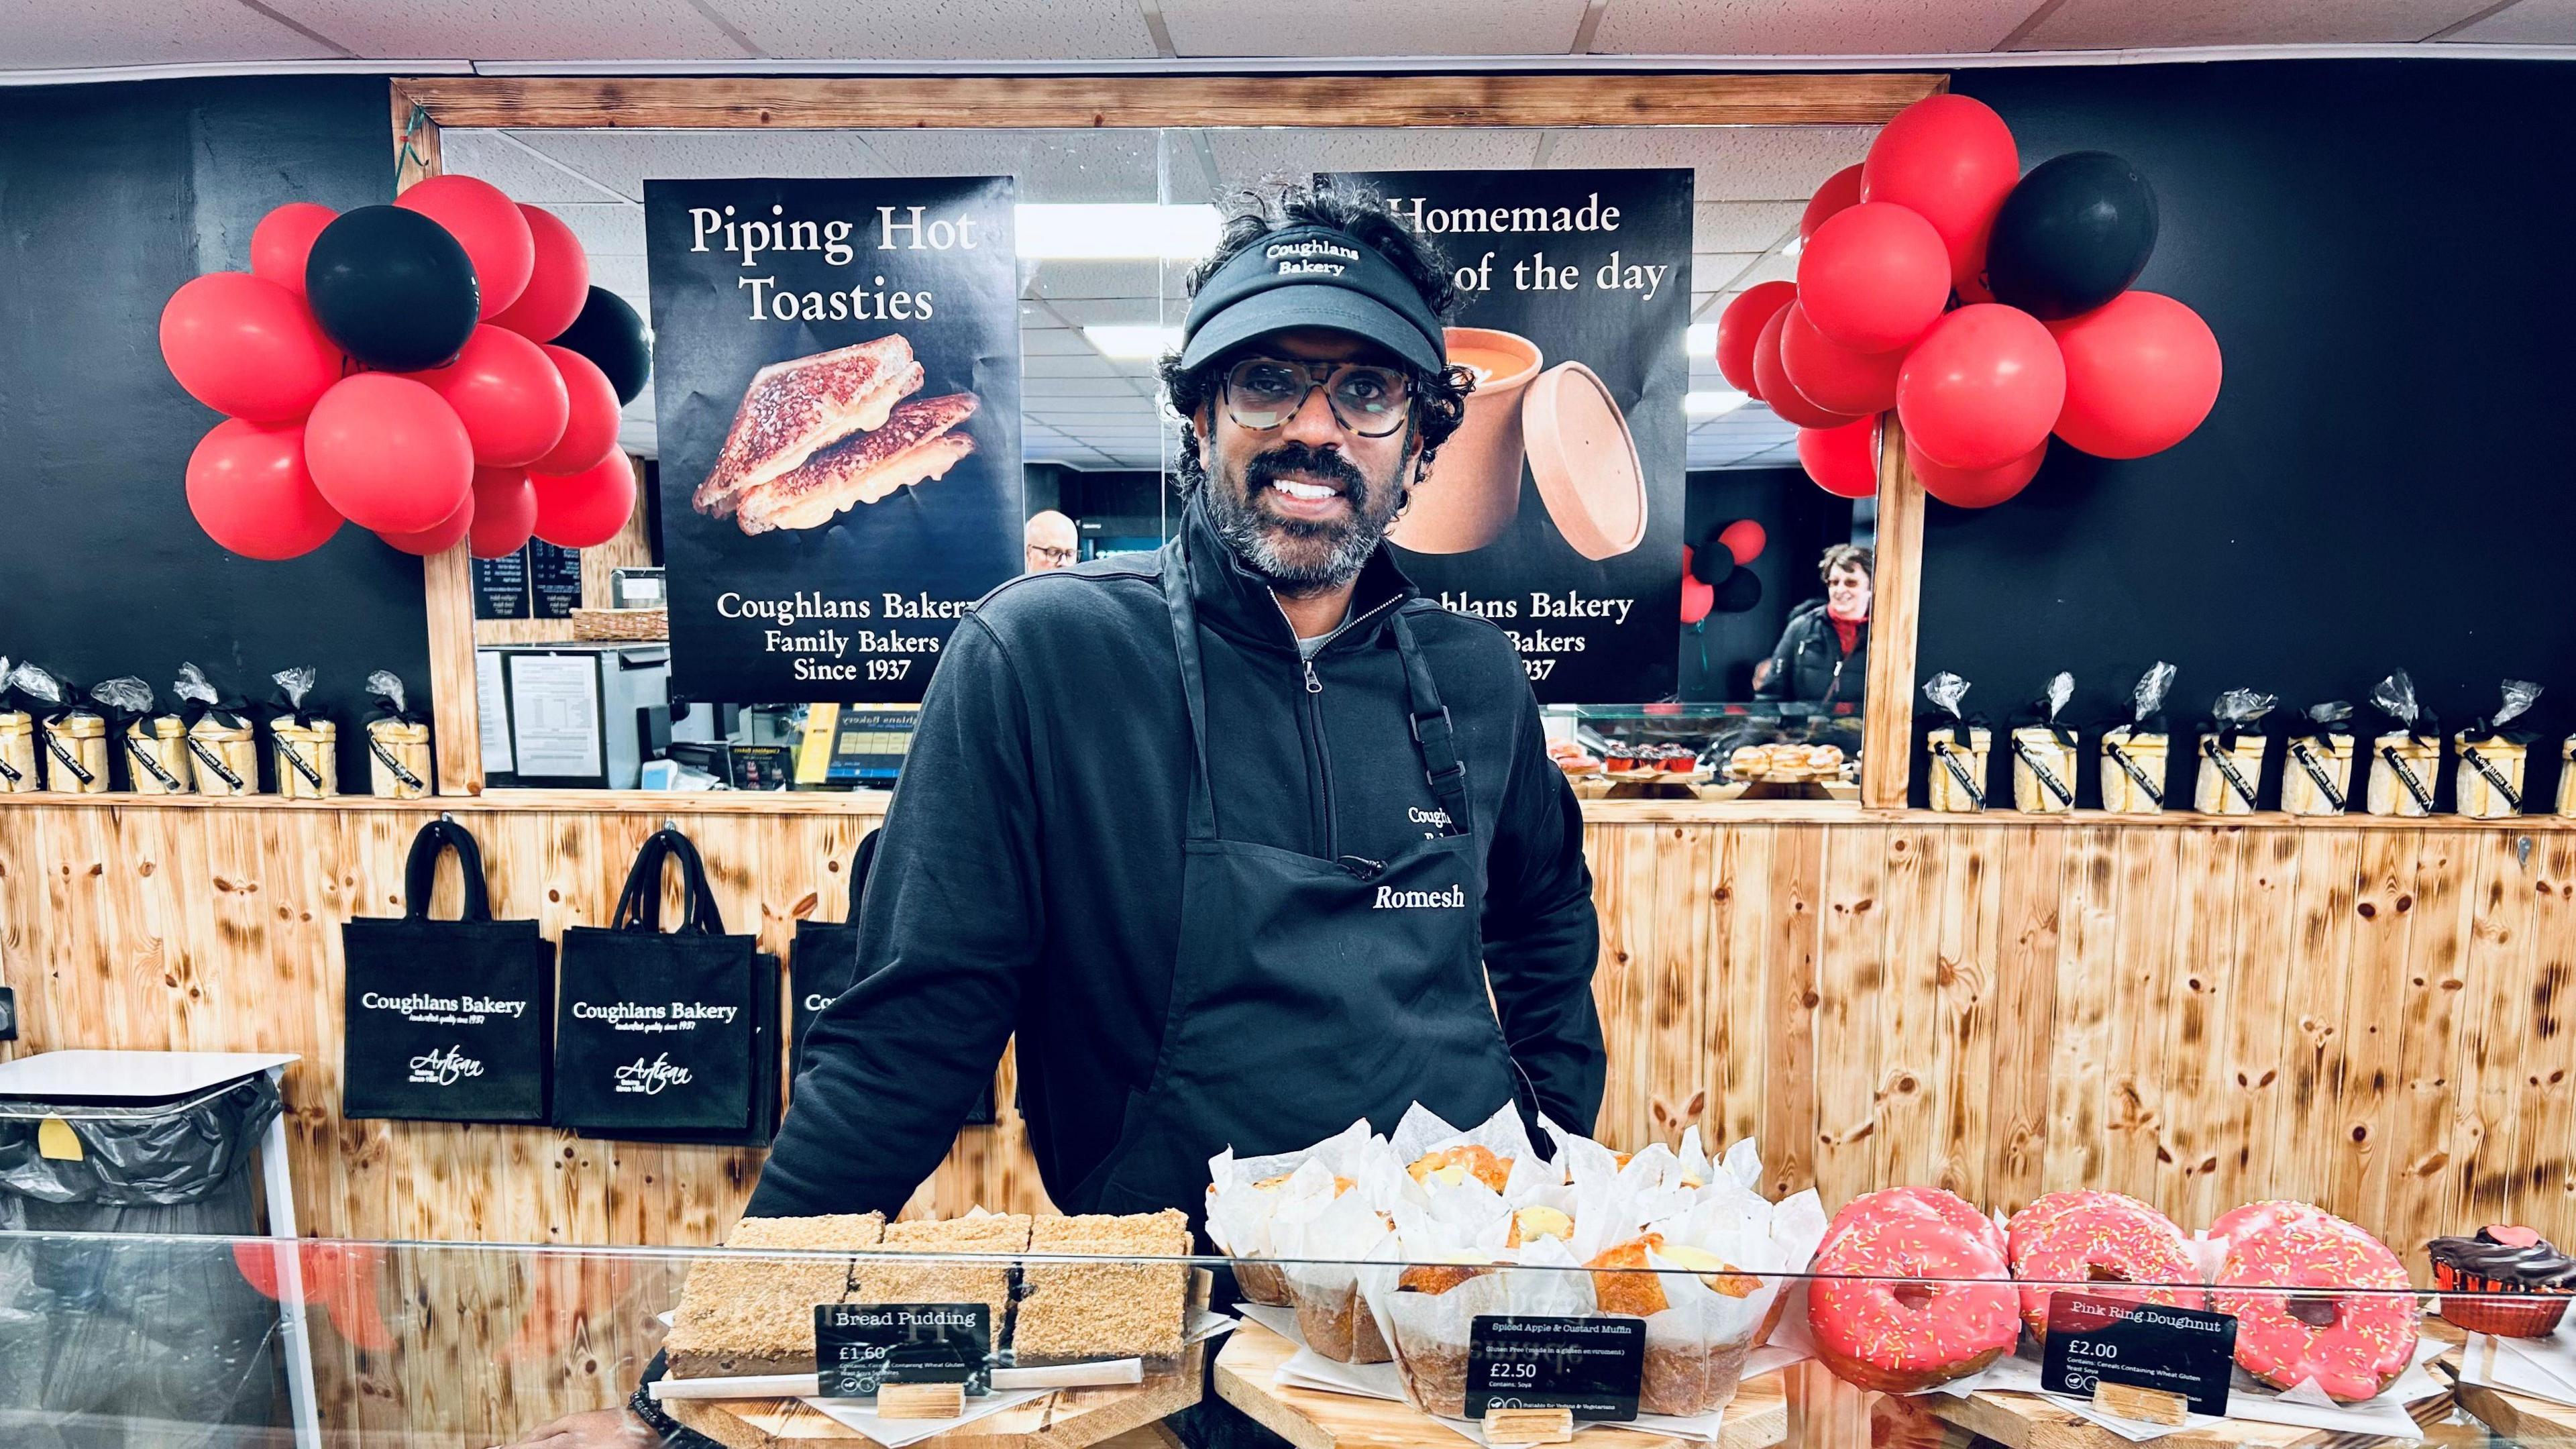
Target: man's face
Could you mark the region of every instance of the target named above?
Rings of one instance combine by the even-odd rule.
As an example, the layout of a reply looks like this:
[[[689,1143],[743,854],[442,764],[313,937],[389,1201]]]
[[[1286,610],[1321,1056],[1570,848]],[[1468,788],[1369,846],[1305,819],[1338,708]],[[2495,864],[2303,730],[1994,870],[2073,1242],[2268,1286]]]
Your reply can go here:
[[[1828,609],[1836,618],[1853,619],[1865,617],[1869,609],[1871,589],[1869,576],[1856,566],[1844,565],[1830,570],[1826,581],[1828,592]]]
[[[1285,422],[1263,431],[1247,428],[1233,420],[1221,381],[1195,421],[1207,478],[1207,508],[1218,533],[1253,570],[1287,593],[1329,588],[1355,578],[1403,503],[1405,477],[1415,451],[1416,429],[1410,421],[1387,437],[1369,438],[1344,428],[1320,389],[1312,391]],[[1295,361],[1391,363],[1393,359],[1348,334],[1319,329],[1279,332],[1257,339],[1229,358],[1264,356]]]
[[[1078,551],[1078,534],[1072,521],[1063,515],[1050,510],[1031,517],[1024,529],[1024,552],[1027,571],[1032,573],[1064,568],[1072,564]]]

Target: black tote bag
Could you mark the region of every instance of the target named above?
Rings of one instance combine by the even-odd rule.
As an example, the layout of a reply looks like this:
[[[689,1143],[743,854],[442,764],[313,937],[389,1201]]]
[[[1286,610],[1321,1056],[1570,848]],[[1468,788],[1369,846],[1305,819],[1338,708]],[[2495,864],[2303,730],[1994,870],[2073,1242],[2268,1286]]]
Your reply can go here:
[[[556,1037],[555,1124],[596,1135],[633,1140],[766,1141],[776,1116],[778,1003],[775,959],[760,957],[753,935],[727,935],[694,844],[675,829],[663,829],[642,846],[609,927],[567,927],[563,934],[560,1017]],[[681,925],[669,934],[660,930],[661,871],[667,858],[680,865],[687,905]],[[769,1106],[760,1105],[765,1082]]]
[[[485,872],[477,843],[463,826],[443,818],[423,826],[411,848],[405,874],[405,916],[353,919],[342,927],[346,975],[342,1109],[344,1117],[540,1124],[547,1120],[555,955],[533,920],[497,921],[491,918]],[[457,853],[465,890],[461,919],[446,922],[427,918],[438,859],[449,848]]]
[[[842,922],[800,921],[791,946],[789,979],[792,996],[792,1039],[789,1059],[790,1081],[804,1070],[804,1044],[813,1021],[823,1008],[856,983],[858,972],[858,922],[864,891],[877,854],[880,832],[872,829],[858,844],[851,867],[847,916]],[[989,1083],[965,1117],[965,1125],[993,1125],[996,1120],[995,1096]]]

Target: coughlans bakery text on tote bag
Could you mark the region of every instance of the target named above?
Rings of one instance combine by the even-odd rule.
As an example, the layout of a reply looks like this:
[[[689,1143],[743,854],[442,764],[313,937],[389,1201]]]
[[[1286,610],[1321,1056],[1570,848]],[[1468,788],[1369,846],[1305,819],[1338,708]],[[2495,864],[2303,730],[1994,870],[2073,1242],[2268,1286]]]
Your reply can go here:
[[[462,826],[443,818],[423,826],[411,847],[405,877],[405,916],[351,919],[342,929],[346,967],[343,1116],[475,1122],[535,1123],[547,1120],[555,953],[533,920],[495,921],[491,916],[485,872],[475,839]],[[459,860],[464,896],[459,920],[428,919],[437,861],[451,847]]]
[[[763,964],[751,935],[727,935],[698,853],[680,831],[664,828],[644,842],[608,927],[568,927],[563,931],[561,1009],[557,1038],[554,1124],[612,1136],[669,1132],[749,1132],[775,1114],[758,1109],[758,1088],[764,1079],[775,1097],[776,1063],[763,1072],[757,1054],[777,1051],[776,1023],[761,1027],[762,1003],[776,1015],[775,969],[765,992],[756,978]],[[659,930],[664,861],[677,861],[687,902],[682,923],[671,933]]]

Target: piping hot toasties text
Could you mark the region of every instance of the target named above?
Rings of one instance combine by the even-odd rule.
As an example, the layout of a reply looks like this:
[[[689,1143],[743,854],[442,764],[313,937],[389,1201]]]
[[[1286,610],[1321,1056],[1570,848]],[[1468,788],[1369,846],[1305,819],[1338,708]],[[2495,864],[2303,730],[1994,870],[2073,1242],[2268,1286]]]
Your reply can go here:
[[[782,204],[772,204],[767,217],[738,217],[736,206],[690,208],[692,251],[728,253],[746,270],[759,266],[764,255],[778,252],[819,254],[829,267],[853,267],[864,252],[979,251],[985,239],[975,218],[940,215],[923,206],[880,206],[864,232],[848,218],[789,218]],[[872,274],[864,281],[833,291],[784,289],[772,275],[744,275],[736,283],[747,296],[751,321],[919,321],[934,316],[934,295],[928,290],[889,290],[883,274]]]

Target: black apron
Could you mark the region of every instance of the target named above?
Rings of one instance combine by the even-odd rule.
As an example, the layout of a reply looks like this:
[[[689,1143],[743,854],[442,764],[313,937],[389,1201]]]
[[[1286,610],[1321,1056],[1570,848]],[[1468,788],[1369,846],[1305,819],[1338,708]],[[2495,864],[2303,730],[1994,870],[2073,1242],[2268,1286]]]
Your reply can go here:
[[[1221,836],[1210,787],[1203,669],[1185,551],[1178,540],[1165,550],[1162,577],[1190,726],[1192,757],[1178,956],[1160,1053],[1148,1086],[1130,1096],[1118,1144],[1073,1196],[1081,1210],[1120,1212],[1179,1207],[1201,1219],[1210,1157],[1228,1146],[1244,1157],[1293,1150],[1323,1140],[1363,1116],[1387,1132],[1416,1100],[1463,1128],[1515,1101],[1517,1076],[1488,995],[1478,930],[1484,890],[1463,765],[1456,754],[1450,720],[1400,607],[1389,623],[1406,679],[1413,732],[1429,782],[1449,820],[1446,831],[1380,863],[1349,855],[1334,861]]]

